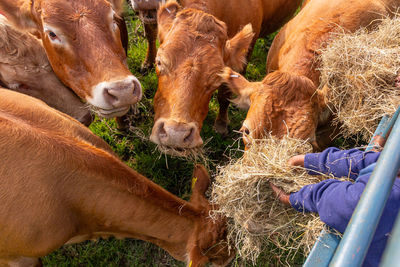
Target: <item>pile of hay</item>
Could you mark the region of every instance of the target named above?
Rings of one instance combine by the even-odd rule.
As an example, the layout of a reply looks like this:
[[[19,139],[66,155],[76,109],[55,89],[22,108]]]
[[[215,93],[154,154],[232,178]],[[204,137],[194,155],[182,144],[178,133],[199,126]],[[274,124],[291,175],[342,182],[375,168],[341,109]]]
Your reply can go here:
[[[269,181],[289,193],[297,191],[305,185],[319,182],[324,179],[333,177],[321,176],[312,176],[307,174],[305,169],[301,167],[292,167],[287,164],[288,159],[295,155],[308,153],[313,150],[307,142],[286,137],[281,140],[270,136],[268,139],[258,140],[244,154],[242,158],[220,169],[212,189],[211,200],[219,206],[217,213],[225,215],[228,219],[228,239],[231,245],[235,246],[241,258],[255,262],[260,253],[269,242],[273,242],[278,248],[276,252],[278,255],[285,254],[285,260],[288,260],[299,252],[308,254],[324,225],[320,220],[318,215],[298,212],[292,208],[285,206],[278,201],[269,185]]]
[[[395,85],[400,66],[400,17],[392,19],[383,19],[372,31],[364,28],[353,34],[335,33],[333,40],[326,48],[322,49],[320,58],[321,68],[321,87],[326,84],[330,89],[328,100],[332,105],[337,118],[334,122],[342,124],[342,132],[345,137],[358,134],[366,141],[370,139],[381,117],[385,114],[393,114],[400,103],[400,90]]]

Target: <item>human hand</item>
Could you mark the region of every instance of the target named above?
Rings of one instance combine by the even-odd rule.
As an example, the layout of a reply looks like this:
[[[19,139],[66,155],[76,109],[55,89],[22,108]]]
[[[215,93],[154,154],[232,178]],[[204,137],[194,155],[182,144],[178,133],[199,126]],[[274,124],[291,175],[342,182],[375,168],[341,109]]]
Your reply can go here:
[[[304,163],[305,155],[297,155],[292,157],[288,160],[288,164],[292,166],[299,166],[304,167]]]
[[[270,182],[269,184],[271,188],[274,192],[276,196],[279,200],[279,201],[285,205],[291,206],[290,201],[290,194],[285,193],[282,189],[274,185]]]

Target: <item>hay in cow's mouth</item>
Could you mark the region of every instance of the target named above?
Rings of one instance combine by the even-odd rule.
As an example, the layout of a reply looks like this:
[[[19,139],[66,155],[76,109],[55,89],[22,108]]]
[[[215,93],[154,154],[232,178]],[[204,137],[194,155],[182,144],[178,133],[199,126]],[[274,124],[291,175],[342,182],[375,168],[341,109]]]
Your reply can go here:
[[[119,108],[113,109],[108,110],[99,108],[88,103],[87,104],[87,108],[93,113],[91,114],[96,114],[101,117],[108,118],[110,118],[122,116],[126,114],[134,105],[127,106]]]
[[[358,134],[364,141],[369,141],[382,116],[386,114],[393,114],[400,103],[400,84],[396,85],[397,77],[399,77],[400,61],[400,18],[398,14],[394,19],[387,18],[382,20],[373,30],[364,28],[353,34],[342,32],[334,34],[333,40],[326,48],[321,50],[320,63],[321,79],[321,88],[326,85],[329,89],[327,98],[336,117],[334,122],[342,125],[342,133],[346,138]]]
[[[158,151],[164,154],[184,159],[188,161],[199,162],[203,162],[201,163],[207,164],[208,160],[205,150],[203,146],[199,147],[189,148],[178,148],[166,146],[158,144],[157,147]]]
[[[318,215],[309,213],[300,213],[290,207],[286,207],[278,201],[269,185],[270,182],[288,192],[296,192],[305,185],[319,182],[324,179],[333,178],[325,175],[317,176],[308,175],[304,168],[288,166],[287,162],[292,156],[312,152],[312,146],[305,141],[284,137],[281,141],[274,137],[269,137],[265,139],[252,141],[253,145],[245,152],[242,158],[219,169],[211,194],[211,201],[220,207],[215,213],[225,215],[228,219],[228,238],[231,246],[235,246],[241,258],[255,262],[259,254],[271,241],[277,248],[273,253],[280,256],[283,261],[291,259],[298,253],[308,254],[319,235],[320,231],[326,227],[320,220]],[[285,265],[289,263],[285,262],[281,263]]]

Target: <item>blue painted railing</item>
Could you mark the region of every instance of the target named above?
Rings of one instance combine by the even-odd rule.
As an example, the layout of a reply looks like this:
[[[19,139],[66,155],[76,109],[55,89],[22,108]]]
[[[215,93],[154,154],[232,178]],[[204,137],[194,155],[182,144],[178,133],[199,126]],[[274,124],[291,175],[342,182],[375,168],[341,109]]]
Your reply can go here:
[[[352,216],[342,240],[336,235],[323,231],[314,246],[303,266],[307,267],[344,266],[361,266],[379,221],[383,209],[400,166],[400,119],[397,120],[400,111],[400,107],[390,120],[387,116],[383,117],[374,134],[374,135],[365,151],[371,150],[377,137],[386,138],[391,129],[393,129],[368,183]],[[400,238],[400,218],[399,221],[399,234],[398,238]],[[374,179],[374,177],[379,177],[379,179]]]

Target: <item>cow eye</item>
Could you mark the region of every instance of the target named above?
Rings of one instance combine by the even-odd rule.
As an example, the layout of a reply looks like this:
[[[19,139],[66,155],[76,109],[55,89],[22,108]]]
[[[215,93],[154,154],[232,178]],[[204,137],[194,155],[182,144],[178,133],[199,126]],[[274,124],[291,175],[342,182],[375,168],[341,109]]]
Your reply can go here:
[[[49,30],[48,34],[51,40],[53,40],[57,39],[57,36],[54,32],[50,31]]]

